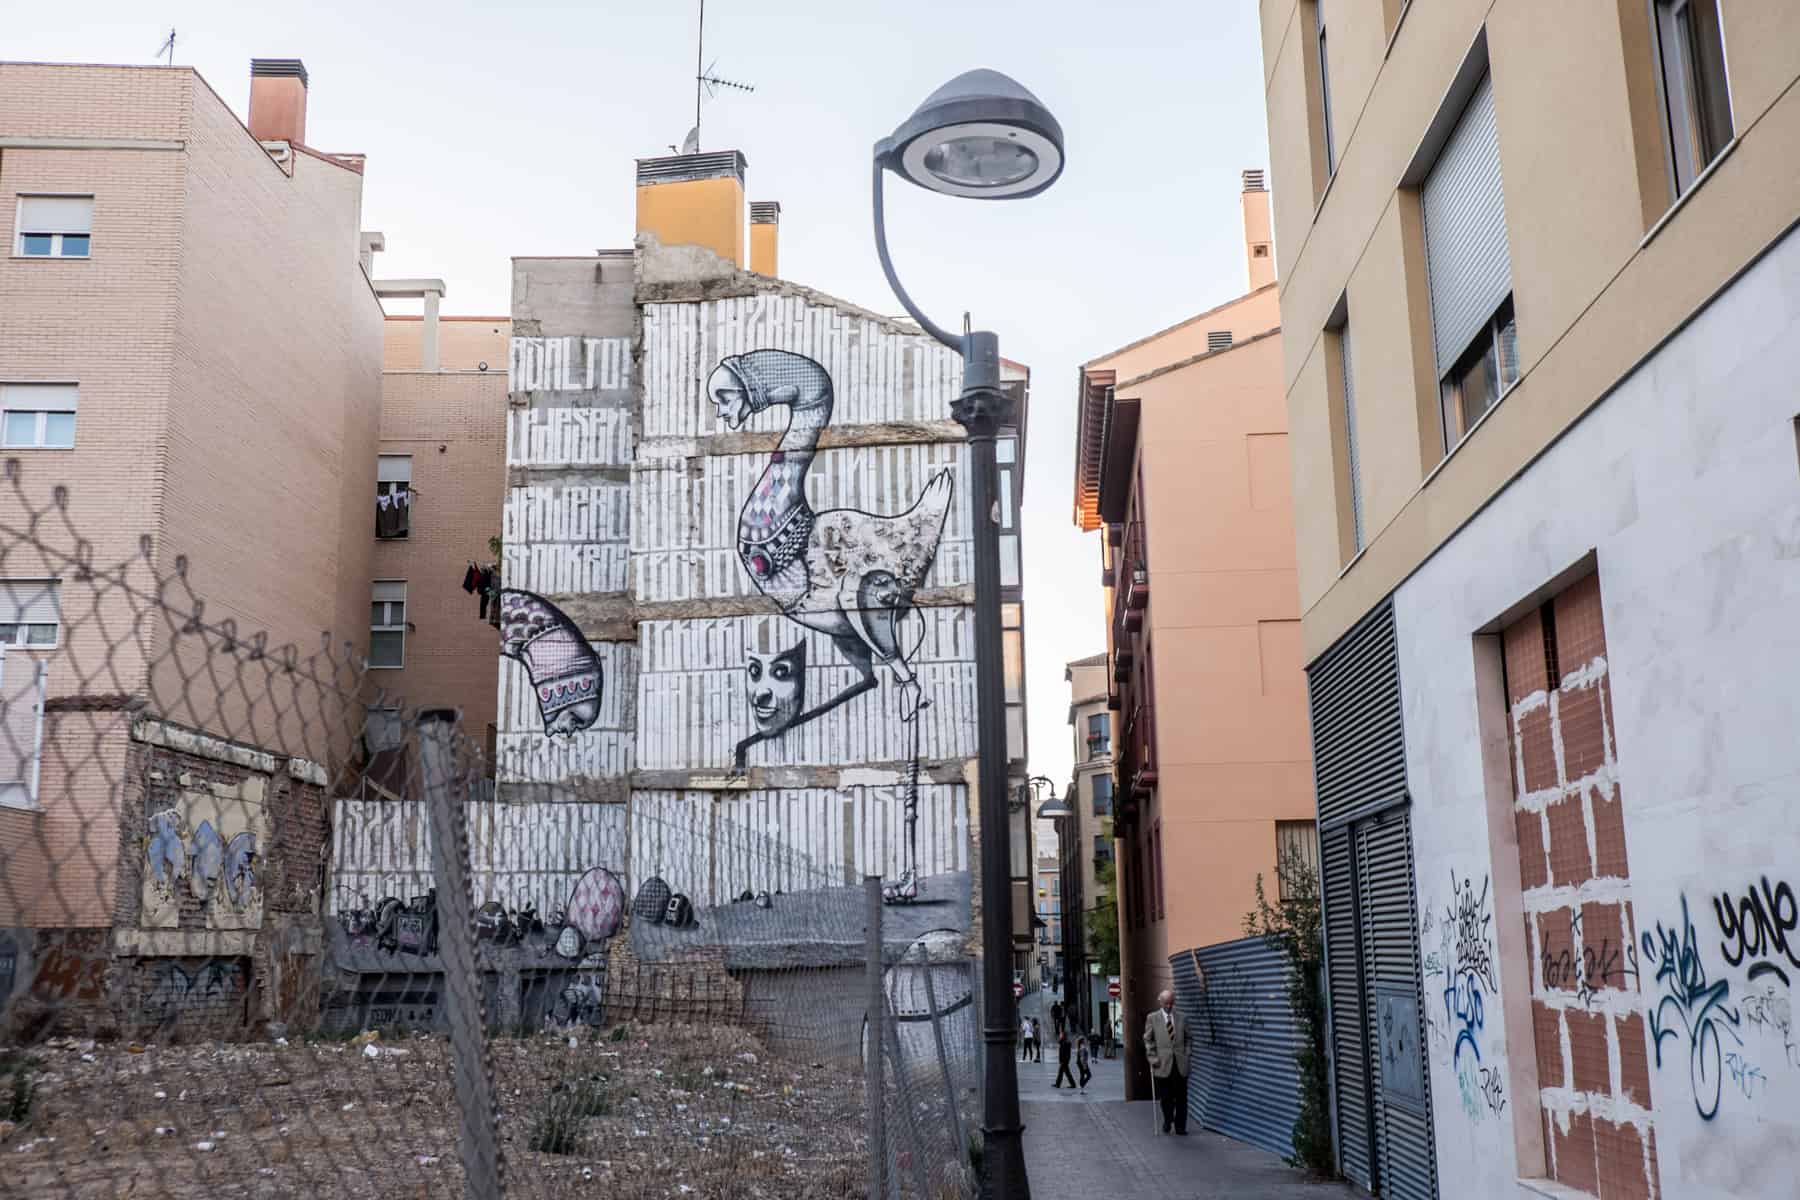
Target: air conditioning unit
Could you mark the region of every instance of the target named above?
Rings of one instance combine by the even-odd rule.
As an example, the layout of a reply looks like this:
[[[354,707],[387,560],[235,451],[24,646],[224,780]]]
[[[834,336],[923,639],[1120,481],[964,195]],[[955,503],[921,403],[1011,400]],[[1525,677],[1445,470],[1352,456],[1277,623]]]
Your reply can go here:
[[[260,143],[275,163],[284,164],[291,158],[292,151],[290,142],[284,139],[265,140]]]

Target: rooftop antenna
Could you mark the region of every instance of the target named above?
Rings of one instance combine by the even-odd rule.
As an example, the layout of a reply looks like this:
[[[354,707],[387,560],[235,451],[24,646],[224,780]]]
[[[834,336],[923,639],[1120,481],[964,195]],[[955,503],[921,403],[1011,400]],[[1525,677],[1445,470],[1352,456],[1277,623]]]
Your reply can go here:
[[[166,65],[172,66],[176,40],[176,31],[172,26],[165,41],[156,53],[158,57],[166,56],[167,60]]]
[[[707,97],[715,97],[721,87],[738,90],[749,93],[755,90],[753,85],[721,77],[715,73],[716,62],[704,66],[704,16],[705,0],[699,0],[699,21],[697,37],[696,66],[695,121],[682,146],[682,154],[699,153],[699,136],[701,121],[701,109],[703,94]]]

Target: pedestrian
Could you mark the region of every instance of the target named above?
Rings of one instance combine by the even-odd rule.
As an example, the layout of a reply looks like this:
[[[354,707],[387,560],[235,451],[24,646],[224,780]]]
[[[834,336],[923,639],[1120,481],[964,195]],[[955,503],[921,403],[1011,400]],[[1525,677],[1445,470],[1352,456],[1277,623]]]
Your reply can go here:
[[[1031,1022],[1033,1034],[1033,1045],[1035,1052],[1035,1062],[1042,1062],[1042,1046],[1041,1025],[1038,1019],[1033,1018]]]
[[[1063,1031],[1058,1037],[1058,1054],[1059,1070],[1053,1087],[1061,1088],[1061,1080],[1066,1076],[1069,1080],[1069,1084],[1072,1089],[1078,1086],[1074,1076],[1070,1070],[1071,1057],[1073,1048],[1067,1032]]]
[[[1083,1093],[1091,1077],[1089,1043],[1087,1037],[1082,1037],[1077,1041],[1076,1057],[1077,1067],[1079,1074],[1079,1086]]]
[[[1183,1018],[1173,1010],[1173,993],[1166,989],[1159,994],[1159,1008],[1147,1016],[1143,1038],[1154,1078],[1153,1083],[1163,1114],[1162,1132],[1186,1136],[1188,1111],[1187,1089],[1190,1043],[1190,1032]]]
[[[1031,1061],[1033,1052],[1033,1024],[1030,1018],[1022,1015],[1020,1025],[1020,1034],[1022,1053],[1021,1061]]]
[[[1060,1034],[1063,1029],[1065,1013],[1064,1007],[1060,1000],[1051,1006],[1051,1014],[1056,1032]]]

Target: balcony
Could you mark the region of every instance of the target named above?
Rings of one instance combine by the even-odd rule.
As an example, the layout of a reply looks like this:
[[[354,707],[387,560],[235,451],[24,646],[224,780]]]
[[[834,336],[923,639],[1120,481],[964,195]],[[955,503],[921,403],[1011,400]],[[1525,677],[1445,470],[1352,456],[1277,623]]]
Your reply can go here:
[[[1114,652],[1113,677],[1114,682],[1122,684],[1126,683],[1130,680],[1135,659],[1129,641],[1117,646]]]
[[[1148,604],[1149,586],[1144,528],[1142,521],[1135,521],[1128,526],[1120,563],[1125,575],[1124,582],[1127,628],[1137,629],[1141,623],[1141,612]]]

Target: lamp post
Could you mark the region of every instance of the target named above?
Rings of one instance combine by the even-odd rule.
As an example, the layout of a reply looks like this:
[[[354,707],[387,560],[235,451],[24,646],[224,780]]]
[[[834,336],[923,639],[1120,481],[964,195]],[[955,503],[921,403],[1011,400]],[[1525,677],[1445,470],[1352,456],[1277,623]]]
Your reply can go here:
[[[983,1136],[983,1195],[991,1200],[1025,1200],[1030,1194],[1023,1158],[1016,1071],[1012,1056],[1011,983],[1012,904],[1008,828],[1007,759],[1002,667],[995,436],[1006,417],[996,333],[978,330],[953,336],[922,313],[898,281],[887,246],[883,204],[884,172],[891,170],[909,182],[941,194],[981,199],[1017,199],[1034,195],[1051,185],[1063,170],[1063,134],[1058,122],[1028,90],[999,72],[980,68],[961,74],[932,93],[894,132],[874,147],[872,204],[876,246],[885,276],[896,297],[924,332],[963,356],[963,391],[952,407],[952,417],[964,427],[970,451],[975,597],[981,871],[985,1069]]]

